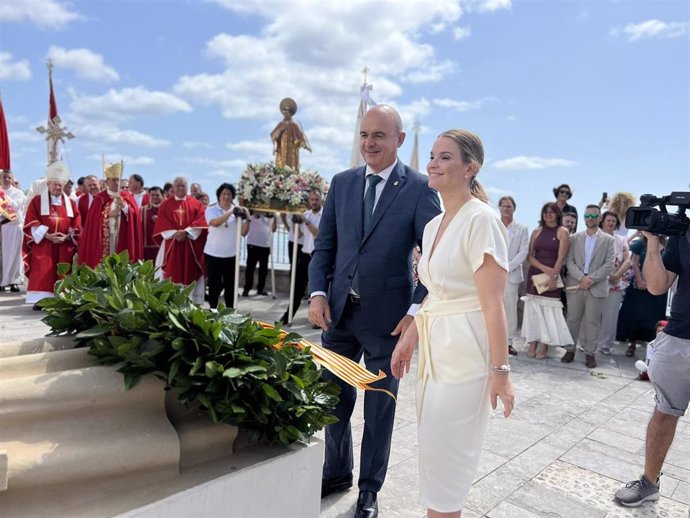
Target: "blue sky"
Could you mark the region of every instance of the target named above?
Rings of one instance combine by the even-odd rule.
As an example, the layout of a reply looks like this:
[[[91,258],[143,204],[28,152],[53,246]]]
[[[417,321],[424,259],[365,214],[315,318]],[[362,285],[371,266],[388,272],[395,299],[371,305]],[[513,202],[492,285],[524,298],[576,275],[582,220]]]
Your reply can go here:
[[[99,172],[102,152],[109,161],[124,158],[126,173],[142,173],[148,185],[159,184],[181,174],[201,183],[210,194],[222,181],[237,181],[245,163],[272,159],[269,132],[280,119],[278,102],[288,95],[299,103],[297,116],[312,144],[313,154],[302,153],[302,164],[328,178],[348,166],[364,65],[368,66],[373,99],[398,107],[409,135],[398,156],[407,163],[411,157],[413,121],[420,121],[420,162],[423,170],[436,134],[456,126],[476,131],[483,139],[487,156],[480,178],[495,203],[501,194],[512,194],[518,201],[517,219],[533,227],[541,204],[552,199],[551,188],[564,181],[575,190],[572,202],[579,208],[598,200],[602,191],[664,194],[690,188],[690,19],[687,1],[434,0],[325,2],[317,0],[115,1],[3,0],[0,10],[0,90],[9,128],[13,169],[24,186],[42,175],[46,160],[45,144],[33,128],[45,123],[48,107],[46,57],[53,57],[55,86],[60,117],[76,136],[62,152],[75,177]]]

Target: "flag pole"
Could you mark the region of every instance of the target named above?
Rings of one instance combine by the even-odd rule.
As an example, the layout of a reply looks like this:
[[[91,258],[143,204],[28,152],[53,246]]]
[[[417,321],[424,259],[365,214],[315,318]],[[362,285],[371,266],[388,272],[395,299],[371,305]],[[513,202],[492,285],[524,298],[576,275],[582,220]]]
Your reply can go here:
[[[298,239],[299,225],[293,221],[293,245],[292,264],[290,280],[290,288],[288,316],[288,325],[292,324],[294,308],[294,301],[293,303],[295,289],[298,254]]]
[[[239,280],[240,264],[239,258],[241,254],[239,254],[241,242],[241,229],[243,222],[242,217],[235,215],[236,223],[236,242],[235,250],[236,248],[235,265],[234,279],[233,288],[233,308],[237,309],[238,301]]]
[[[274,234],[275,234],[273,230],[271,230],[269,242],[270,271],[271,277],[272,299],[274,300],[276,299],[275,280],[275,271],[273,249],[273,244]],[[274,218],[278,216],[274,216]]]

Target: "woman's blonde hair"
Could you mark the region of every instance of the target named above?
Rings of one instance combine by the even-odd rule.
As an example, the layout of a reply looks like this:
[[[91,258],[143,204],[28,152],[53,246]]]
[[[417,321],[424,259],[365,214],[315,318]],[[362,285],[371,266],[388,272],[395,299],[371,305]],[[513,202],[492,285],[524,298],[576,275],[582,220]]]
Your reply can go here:
[[[470,182],[470,191],[473,196],[488,204],[488,196],[476,177],[483,164],[484,158],[484,153],[483,144],[479,136],[469,131],[461,129],[453,129],[441,133],[437,138],[446,137],[454,141],[461,152],[463,162],[470,164],[475,164],[476,168]]]
[[[628,209],[636,204],[636,198],[632,193],[626,192],[620,192],[613,195],[608,205],[608,211],[615,213],[622,222],[625,221],[626,214]]]

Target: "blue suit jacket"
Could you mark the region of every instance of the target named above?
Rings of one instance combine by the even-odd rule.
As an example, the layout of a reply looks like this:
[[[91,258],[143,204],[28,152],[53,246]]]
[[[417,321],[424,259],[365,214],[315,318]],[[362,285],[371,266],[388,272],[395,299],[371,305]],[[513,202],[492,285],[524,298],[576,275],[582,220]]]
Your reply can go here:
[[[322,291],[327,293],[332,317],[332,325],[336,327],[341,318],[352,282],[353,273],[358,269],[362,313],[368,321],[367,327],[387,335],[393,330],[413,302],[420,303],[424,298],[427,290],[420,283],[414,291],[411,269],[412,251],[415,244],[421,246],[423,231],[426,224],[441,211],[437,193],[428,187],[428,178],[398,161],[387,181],[374,210],[372,225],[368,233],[363,235],[363,204],[366,167],[359,167],[336,174],[330,184],[309,269],[309,292]]]

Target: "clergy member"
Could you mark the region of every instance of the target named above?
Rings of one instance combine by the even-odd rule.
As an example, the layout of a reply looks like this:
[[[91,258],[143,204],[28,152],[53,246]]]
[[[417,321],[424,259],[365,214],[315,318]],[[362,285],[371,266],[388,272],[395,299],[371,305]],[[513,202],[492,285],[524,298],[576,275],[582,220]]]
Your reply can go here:
[[[138,174],[134,174],[129,177],[128,183],[128,190],[133,196],[137,205],[140,209],[149,203],[149,195],[144,188],[144,180],[142,176]]]
[[[143,258],[140,213],[131,193],[120,189],[121,163],[108,164],[105,169],[106,189],[95,196],[84,226],[79,251],[79,264],[84,263],[93,268],[109,255],[127,250],[131,261],[136,261]]]
[[[85,225],[89,211],[95,197],[100,191],[100,184],[98,178],[94,175],[88,175],[84,180],[84,194],[78,198],[78,207],[81,217],[81,221],[82,229]]]
[[[9,221],[0,227],[0,240],[2,244],[2,278],[0,282],[0,290],[4,291],[9,285],[10,291],[18,292],[23,282],[22,253],[22,243],[24,220],[24,205],[26,201],[26,196],[23,192],[12,185],[14,178],[11,170],[7,169],[2,172],[0,179],[1,191],[4,192],[8,207],[15,216],[10,216]]]
[[[164,200],[159,209],[158,218],[154,227],[154,237],[158,236],[164,240],[156,260],[156,266],[160,266],[163,278],[169,279],[176,283],[186,285],[196,282],[196,286],[191,295],[192,300],[200,305],[203,301],[205,289],[204,280],[205,266],[203,252],[208,228],[205,216],[204,206],[192,196],[187,194],[187,180],[183,177],[177,177],[173,182],[173,194]]]
[[[158,236],[154,239],[154,227],[157,220],[160,206],[163,201],[163,192],[160,187],[154,186],[149,189],[149,202],[141,208],[141,217],[143,228],[143,256],[144,260],[150,260],[155,261],[157,255],[160,248],[161,238]]]
[[[58,279],[57,268],[58,262],[71,264],[76,250],[76,244],[80,231],[80,217],[77,205],[64,194],[63,186],[69,178],[69,172],[59,160],[49,165],[46,172],[47,189],[29,201],[24,228],[23,250],[25,273],[28,278],[27,303],[33,303],[36,310],[41,309],[35,304],[44,298],[53,296],[55,283]]]

